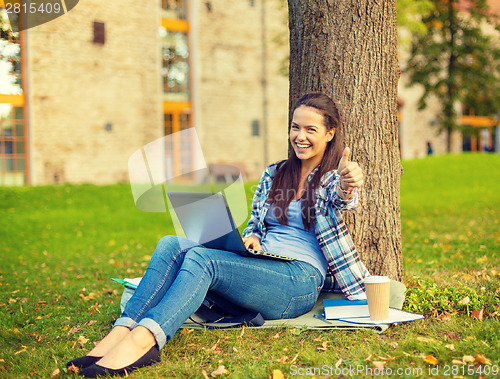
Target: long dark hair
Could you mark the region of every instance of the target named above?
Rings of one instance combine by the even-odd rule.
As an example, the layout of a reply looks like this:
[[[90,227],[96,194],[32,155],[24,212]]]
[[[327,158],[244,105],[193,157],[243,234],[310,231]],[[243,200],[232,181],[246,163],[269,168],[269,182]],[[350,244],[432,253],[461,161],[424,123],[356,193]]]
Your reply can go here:
[[[315,219],[314,207],[315,201],[315,193],[321,178],[327,172],[336,169],[343,152],[343,138],[341,118],[339,110],[335,102],[328,96],[320,92],[312,92],[301,97],[294,105],[292,114],[298,107],[303,106],[315,108],[323,117],[325,126],[328,131],[335,129],[335,133],[333,138],[327,145],[322,159],[312,179],[306,183],[305,190],[301,197],[302,201],[302,218],[305,229],[310,229]],[[287,160],[280,162],[277,173],[273,181],[269,196],[267,201],[276,206],[276,216],[280,223],[284,225],[288,223],[287,210],[298,188],[300,179],[301,169],[301,161],[296,155],[289,139],[289,155]]]

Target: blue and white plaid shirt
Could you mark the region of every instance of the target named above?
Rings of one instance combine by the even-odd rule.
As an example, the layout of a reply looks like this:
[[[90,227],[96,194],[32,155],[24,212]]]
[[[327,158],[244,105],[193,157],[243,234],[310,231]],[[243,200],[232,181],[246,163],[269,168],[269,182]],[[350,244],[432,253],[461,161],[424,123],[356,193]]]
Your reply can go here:
[[[357,190],[350,199],[346,200],[339,197],[335,189],[339,176],[336,169],[328,172],[320,179],[315,206],[315,233],[323,253],[328,263],[328,268],[323,291],[332,292],[341,292],[350,300],[367,298],[364,291],[364,278],[370,275],[366,268],[360,259],[348,230],[342,218],[341,212],[354,209],[357,205],[358,199]],[[273,163],[266,168],[259,182],[253,198],[251,215],[246,228],[243,232],[243,237],[254,235],[262,239],[266,232],[264,221],[270,205],[267,201],[272,184],[273,179],[276,175],[278,163]],[[316,169],[309,176],[307,180],[311,180]]]

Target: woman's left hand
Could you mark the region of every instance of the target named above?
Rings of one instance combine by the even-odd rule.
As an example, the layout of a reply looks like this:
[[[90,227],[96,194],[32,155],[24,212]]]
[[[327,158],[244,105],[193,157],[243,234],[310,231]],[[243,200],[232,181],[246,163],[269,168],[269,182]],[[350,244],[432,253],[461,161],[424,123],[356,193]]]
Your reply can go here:
[[[347,192],[351,192],[354,188],[358,188],[362,186],[364,182],[363,177],[364,179],[362,168],[355,162],[349,161],[350,149],[349,147],[346,147],[343,152],[343,154],[338,166],[338,172],[340,176],[340,185],[343,190]]]

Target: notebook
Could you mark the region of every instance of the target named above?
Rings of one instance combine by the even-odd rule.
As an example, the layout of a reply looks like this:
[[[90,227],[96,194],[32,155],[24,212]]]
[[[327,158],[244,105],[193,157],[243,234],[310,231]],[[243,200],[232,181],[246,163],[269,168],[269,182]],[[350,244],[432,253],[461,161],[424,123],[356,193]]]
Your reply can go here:
[[[208,248],[230,251],[245,256],[259,258],[277,259],[287,261],[292,261],[296,259],[280,255],[246,248],[232,216],[227,202],[223,193],[208,193],[166,192],[187,239],[194,241]]]

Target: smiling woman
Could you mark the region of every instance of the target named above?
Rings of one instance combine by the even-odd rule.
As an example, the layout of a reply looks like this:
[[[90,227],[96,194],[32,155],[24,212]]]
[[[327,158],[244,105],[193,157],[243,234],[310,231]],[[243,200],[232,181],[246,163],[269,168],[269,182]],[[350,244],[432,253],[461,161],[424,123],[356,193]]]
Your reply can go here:
[[[160,358],[160,349],[171,339],[178,329],[200,306],[207,296],[217,302],[230,303],[243,311],[259,313],[267,320],[297,317],[311,310],[325,284],[326,276],[333,285],[327,289],[342,292],[350,300],[366,298],[363,281],[369,274],[359,257],[341,217],[343,211],[354,209],[357,203],[357,188],[363,184],[363,174],[356,162],[349,162],[349,148],[342,151],[341,124],[338,110],[334,102],[324,94],[312,93],[302,98],[296,103],[290,140],[293,147],[287,160],[268,166],[264,172],[253,197],[251,217],[243,233],[245,247],[280,254],[293,260],[257,259],[228,251],[204,247],[199,241],[192,241],[176,236],[166,236],[158,243],[145,275],[110,333],[87,355],[68,362],[68,367],[75,366],[83,369],[79,374],[88,378],[106,374],[125,375],[132,370],[158,362]]]

